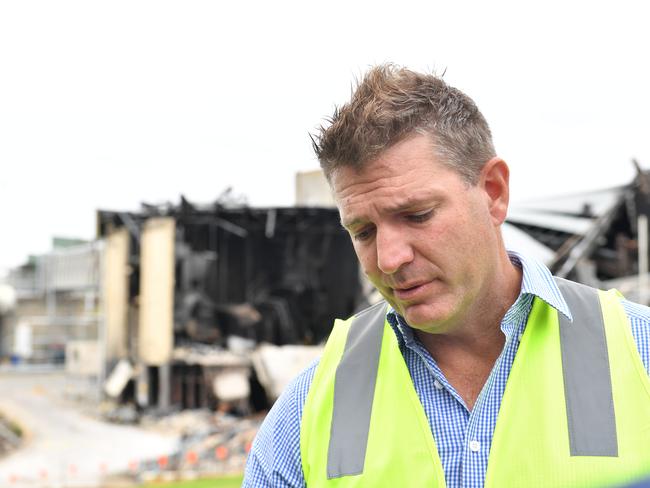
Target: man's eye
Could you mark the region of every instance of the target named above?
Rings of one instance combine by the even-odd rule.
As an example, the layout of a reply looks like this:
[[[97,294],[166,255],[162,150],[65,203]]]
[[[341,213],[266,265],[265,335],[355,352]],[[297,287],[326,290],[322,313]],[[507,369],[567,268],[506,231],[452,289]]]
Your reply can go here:
[[[433,214],[433,209],[428,210],[407,215],[407,219],[412,222],[417,223],[421,223],[426,221],[431,218]]]
[[[371,236],[372,232],[372,228],[367,228],[369,229],[363,229],[359,231],[354,233],[353,236],[354,240],[358,241],[362,241],[366,240]]]

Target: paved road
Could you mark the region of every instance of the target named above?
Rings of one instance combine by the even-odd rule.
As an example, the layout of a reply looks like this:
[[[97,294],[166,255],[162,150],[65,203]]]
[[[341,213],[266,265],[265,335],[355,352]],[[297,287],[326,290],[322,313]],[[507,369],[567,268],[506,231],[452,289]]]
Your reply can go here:
[[[146,431],[136,427],[113,425],[96,420],[83,413],[92,409],[93,403],[90,399],[85,402],[73,401],[73,398],[88,397],[88,384],[66,377],[61,371],[43,372],[12,372],[0,371],[0,412],[17,423],[26,430],[24,446],[0,460],[0,487],[30,488],[69,487],[92,487],[101,485],[101,479],[108,475],[129,471],[130,463],[153,459],[173,452],[177,444],[177,438]]]

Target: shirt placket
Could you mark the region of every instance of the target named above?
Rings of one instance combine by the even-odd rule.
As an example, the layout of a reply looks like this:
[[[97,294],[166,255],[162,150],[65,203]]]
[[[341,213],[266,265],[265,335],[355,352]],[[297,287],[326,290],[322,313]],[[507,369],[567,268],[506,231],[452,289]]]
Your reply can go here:
[[[489,407],[494,404],[495,399],[491,398],[494,393],[494,384],[497,376],[500,372],[507,347],[511,347],[512,336],[507,340],[503,350],[490,373],[486,382],[469,416],[464,440],[461,475],[461,487],[466,488],[479,488],[483,487],[489,456],[492,432],[494,427],[492,419],[495,415],[490,415]]]

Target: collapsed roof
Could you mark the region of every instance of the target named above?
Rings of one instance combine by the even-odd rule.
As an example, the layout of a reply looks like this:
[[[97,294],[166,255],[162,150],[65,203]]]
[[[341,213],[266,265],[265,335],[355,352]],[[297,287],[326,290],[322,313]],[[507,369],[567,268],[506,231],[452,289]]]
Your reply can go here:
[[[637,219],[640,214],[647,214],[648,200],[645,188],[650,187],[646,182],[648,175],[639,171],[637,177],[627,185],[610,188],[512,204],[504,228],[504,238],[508,247],[532,255],[547,265],[556,276],[569,277],[588,284],[600,286],[612,280],[620,280],[638,273],[638,240]]]

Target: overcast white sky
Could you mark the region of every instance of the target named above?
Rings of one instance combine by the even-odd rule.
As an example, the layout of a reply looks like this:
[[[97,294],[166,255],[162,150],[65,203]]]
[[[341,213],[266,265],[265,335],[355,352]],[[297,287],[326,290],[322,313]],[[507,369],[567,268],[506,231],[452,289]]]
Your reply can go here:
[[[21,263],[29,253],[46,252],[53,235],[93,238],[96,208],[136,210],[141,202],[178,201],[180,193],[197,202],[211,202],[228,185],[257,205],[292,205],[295,172],[317,168],[307,134],[349,96],[351,81],[373,64],[390,60],[416,69],[446,70],[445,79],[473,97],[490,123],[498,152],[511,164],[513,201],[627,183],[634,175],[630,157],[637,157],[645,167],[650,167],[650,18],[646,2],[478,2],[456,1],[401,2],[141,1],[0,1],[0,269]]]

